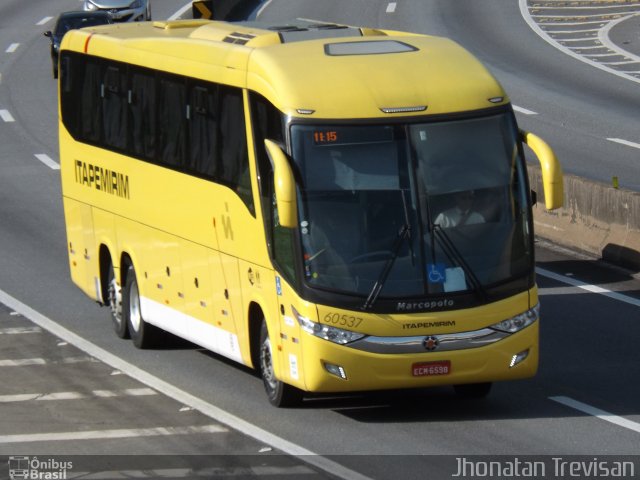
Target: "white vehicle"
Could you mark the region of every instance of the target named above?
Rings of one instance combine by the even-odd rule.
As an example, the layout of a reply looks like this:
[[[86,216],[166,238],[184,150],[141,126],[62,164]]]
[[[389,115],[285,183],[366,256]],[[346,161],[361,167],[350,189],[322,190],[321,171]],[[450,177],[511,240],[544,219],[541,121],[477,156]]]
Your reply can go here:
[[[84,11],[105,11],[110,13],[115,22],[125,22],[144,21],[151,20],[151,9],[149,0],[84,0]]]

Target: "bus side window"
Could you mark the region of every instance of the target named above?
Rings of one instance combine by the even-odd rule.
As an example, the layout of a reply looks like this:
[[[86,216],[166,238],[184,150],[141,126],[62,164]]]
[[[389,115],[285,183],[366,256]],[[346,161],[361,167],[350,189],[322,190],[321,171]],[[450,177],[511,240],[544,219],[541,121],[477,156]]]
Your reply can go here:
[[[105,145],[121,151],[125,149],[127,145],[128,132],[127,83],[126,68],[119,66],[108,66],[105,71],[104,80],[101,91],[102,93],[104,140]]]
[[[188,161],[186,165],[187,169],[209,178],[215,178],[218,171],[218,161],[219,139],[217,109],[217,97],[218,89],[211,85],[196,85],[190,90],[189,109],[189,121],[188,125],[190,150]]]
[[[247,137],[242,90],[237,88],[220,86],[220,118],[219,122],[220,148],[220,170],[218,177],[222,182],[230,186],[241,198],[251,213],[255,216],[255,210],[251,188],[248,158]]]
[[[158,107],[158,149],[160,163],[173,167],[178,167],[184,164],[187,143],[186,134],[186,89],[184,80],[179,77],[167,76],[161,78],[159,84]]]
[[[85,72],[81,95],[82,109],[80,137],[81,139],[90,143],[100,143],[102,135],[102,94],[101,96],[102,84],[101,65],[97,59],[91,59],[86,62]]]
[[[156,99],[156,86],[155,77],[153,73],[142,70],[134,70],[131,75],[131,88],[129,102],[131,124],[131,133],[132,139],[130,147],[131,154],[144,159],[153,160],[156,154],[156,112],[157,108]]]
[[[61,110],[62,120],[65,127],[74,139],[78,140],[80,135],[82,120],[82,90],[86,66],[85,57],[71,52],[62,52],[61,57],[60,81],[62,86],[60,94],[61,98]]]

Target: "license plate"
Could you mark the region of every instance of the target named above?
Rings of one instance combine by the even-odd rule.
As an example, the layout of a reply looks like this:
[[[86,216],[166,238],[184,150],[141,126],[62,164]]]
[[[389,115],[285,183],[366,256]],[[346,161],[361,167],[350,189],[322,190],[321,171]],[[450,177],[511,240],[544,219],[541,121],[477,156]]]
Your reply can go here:
[[[440,361],[417,363],[413,364],[412,369],[412,374],[417,377],[422,376],[427,376],[448,375],[451,371],[451,362],[447,360],[445,361]]]

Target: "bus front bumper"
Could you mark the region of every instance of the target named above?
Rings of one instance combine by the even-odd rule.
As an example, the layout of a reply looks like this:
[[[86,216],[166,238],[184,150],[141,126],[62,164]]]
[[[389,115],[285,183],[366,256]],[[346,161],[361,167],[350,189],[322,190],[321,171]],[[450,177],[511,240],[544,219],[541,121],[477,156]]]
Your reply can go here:
[[[432,346],[427,335],[419,345],[411,345],[411,353],[391,353],[393,348],[378,347],[381,342],[375,342],[364,350],[345,345],[340,345],[304,333],[302,340],[304,383],[296,385],[310,392],[342,392],[426,387],[432,386],[490,382],[528,378],[537,374],[538,356],[539,320],[531,325],[516,333],[505,335],[488,344],[464,349],[439,349],[440,343],[431,351],[426,350]]]

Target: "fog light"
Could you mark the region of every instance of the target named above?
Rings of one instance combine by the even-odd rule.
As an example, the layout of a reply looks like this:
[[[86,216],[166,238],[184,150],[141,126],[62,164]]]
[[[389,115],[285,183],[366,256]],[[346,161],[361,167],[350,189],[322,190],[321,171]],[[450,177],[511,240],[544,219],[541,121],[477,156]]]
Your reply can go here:
[[[529,349],[514,355],[513,356],[510,363],[509,367],[511,368],[515,366],[523,361],[527,358],[529,354]]]
[[[347,378],[345,370],[340,366],[328,363],[323,362],[323,364],[325,368],[329,373],[338,377],[346,380]]]

